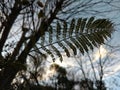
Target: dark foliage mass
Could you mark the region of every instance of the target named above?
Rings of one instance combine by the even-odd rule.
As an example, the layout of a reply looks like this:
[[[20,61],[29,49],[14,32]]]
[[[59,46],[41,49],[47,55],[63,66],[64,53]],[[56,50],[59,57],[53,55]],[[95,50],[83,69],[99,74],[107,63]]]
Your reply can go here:
[[[44,85],[36,85],[32,83],[31,85],[30,83],[26,78],[24,82],[24,83],[18,85],[17,83],[13,84],[13,88],[14,87],[13,89],[18,88],[16,89],[19,90],[34,90],[32,89],[37,90],[74,90],[75,85],[79,86],[78,87],[78,89],[83,90],[106,90],[105,83],[103,81],[99,80],[93,81],[87,78],[83,79],[79,80],[81,81],[69,80],[67,77],[66,69],[56,64],[54,64],[49,67],[53,69],[54,68],[58,74],[59,75],[52,77],[56,80],[58,81],[56,82],[51,83],[55,86],[46,85],[42,86]]]

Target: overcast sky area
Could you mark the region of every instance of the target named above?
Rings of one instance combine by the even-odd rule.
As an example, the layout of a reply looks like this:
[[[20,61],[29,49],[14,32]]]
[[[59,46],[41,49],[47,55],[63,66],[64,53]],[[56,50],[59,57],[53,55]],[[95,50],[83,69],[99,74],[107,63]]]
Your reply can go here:
[[[94,1],[92,2],[96,1],[95,2],[99,1],[103,1],[104,3],[100,4],[102,3],[96,5],[92,7],[87,8],[86,12],[82,11],[77,15],[76,16],[80,17],[84,17],[84,18],[93,16],[97,18],[106,18],[113,22],[115,31],[112,36],[112,39],[109,40],[108,44],[112,46],[114,46],[114,48],[109,47],[104,45],[100,47],[100,49],[102,56],[100,56],[104,59],[102,60],[107,60],[104,58],[110,58],[108,62],[106,61],[106,63],[104,71],[104,79],[108,88],[107,90],[120,90],[120,0],[92,0]],[[71,70],[73,70],[73,73],[76,73],[76,80],[80,79],[80,76],[79,76],[81,72],[79,63],[81,63],[80,61],[80,57],[81,57],[82,61],[86,63],[83,63],[84,69],[86,70],[87,74],[91,67],[89,66],[90,62],[87,63],[86,60],[90,59],[89,58],[85,58],[86,56],[80,56],[79,58],[70,58],[64,57],[64,59],[62,63],[58,60],[55,62],[64,67],[74,67],[70,69]],[[97,49],[92,53],[91,57],[94,63],[94,66],[96,66],[96,73],[98,65],[97,67],[96,61],[99,60],[99,54],[96,54],[100,51]],[[93,75],[89,75],[89,76],[91,79]],[[106,3],[110,1],[113,3]],[[111,53],[112,51],[112,54],[107,54],[110,53]],[[100,76],[98,74],[98,73],[96,75]],[[91,73],[93,73],[92,70]],[[86,66],[87,64],[87,68]],[[69,71],[69,69],[67,70]],[[82,79],[82,76],[81,77]]]
[[[90,59],[91,59],[94,65],[96,73],[96,76],[99,80],[99,63],[100,55],[98,54],[101,54],[101,57],[104,62],[105,60],[104,69],[104,79],[106,83],[108,90],[120,90],[120,53],[120,40],[119,42],[120,34],[120,0],[81,0],[81,2],[86,2],[90,1],[90,3],[88,5],[84,6],[81,5],[80,7],[81,7],[78,11],[80,12],[72,15],[73,18],[88,18],[92,16],[93,16],[97,19],[98,18],[106,18],[110,20],[113,24],[115,31],[113,34],[111,40],[110,38],[108,44],[112,46],[114,46],[114,48],[109,46],[105,45],[100,46],[100,49],[95,49],[94,52],[90,51],[90,58],[89,55],[87,55],[84,56],[80,54],[81,55],[75,56],[73,54],[73,57],[69,58],[63,53],[64,56],[62,64],[59,59],[60,58],[56,59],[55,63],[59,64],[61,66],[66,68],[67,66],[67,70],[69,74],[69,77],[67,78],[73,79],[72,75],[74,74],[74,78],[75,80],[79,80],[84,77],[81,71],[81,65],[82,65],[84,70],[87,75],[87,77],[93,79],[94,81],[93,69],[92,71],[91,66]],[[49,68],[48,63],[49,65],[53,64],[53,62],[51,58],[49,56],[48,61],[49,61],[47,64],[48,67],[46,69],[47,73],[43,77],[48,79],[48,77],[50,74],[51,73],[55,73],[49,71]],[[59,15],[60,18],[66,18],[68,14],[64,15],[63,13],[63,15]],[[76,5],[76,7],[79,3],[79,0],[76,0],[76,3],[73,3],[73,7]],[[65,12],[70,9],[72,8],[72,6],[68,7],[63,10]],[[100,3],[93,5],[91,4],[97,2],[95,3],[100,2]],[[73,12],[75,12],[75,9],[73,9]],[[72,18],[68,18],[67,20],[71,19]],[[71,11],[72,13],[72,10]]]
[[[99,63],[100,57],[104,63],[105,61],[104,68],[104,79],[108,88],[107,90],[120,90],[120,0],[81,0],[82,3],[82,1],[84,2],[91,1],[88,7],[86,6],[81,6],[80,10],[79,10],[80,12],[73,15],[72,17],[75,18],[88,18],[92,16],[93,16],[97,19],[98,18],[106,18],[110,20],[113,24],[115,32],[113,32],[112,38],[107,41],[107,45],[101,45],[99,49],[95,48],[94,52],[90,51],[88,56],[88,54],[87,54],[84,56],[80,54],[81,55],[70,57],[69,59],[63,52],[63,59],[62,64],[59,59],[60,58],[56,59],[55,63],[56,63],[63,67],[67,68],[68,73],[71,75],[70,79],[73,79],[72,75],[74,74],[75,76],[75,78],[74,78],[76,81],[79,80],[84,77],[82,74],[81,69],[81,65],[82,65],[84,70],[89,78],[93,79],[94,81],[93,69],[92,71],[91,66],[90,59],[91,59],[94,65],[96,73],[96,77],[99,78]],[[20,31],[19,31],[17,26],[21,23],[17,23],[13,29],[10,36],[11,37],[12,37],[12,40],[17,40],[19,36],[18,35],[22,32]],[[46,65],[47,65],[46,70],[47,71],[49,72],[45,75],[44,74],[44,78],[48,77],[50,75],[49,73],[54,73],[49,71],[49,65],[53,64],[51,57],[48,57],[48,59]],[[64,18],[62,14],[58,16],[62,19],[67,17],[67,15],[64,15]],[[76,3],[73,4],[73,7],[76,5],[78,5],[80,0],[76,0]],[[72,8],[72,6],[69,7],[64,9],[63,11],[65,11],[71,8]],[[100,2],[100,3],[93,5],[91,4],[96,2]],[[69,20],[69,19],[70,18],[66,19]],[[10,37],[10,39],[11,42],[11,38]]]
[[[112,36],[112,39],[109,40],[108,44],[112,46],[115,46],[115,48],[112,48],[108,46],[104,45],[103,44],[100,48],[101,57],[103,60],[104,61],[106,60],[104,72],[104,79],[106,83],[106,86],[109,87],[108,90],[120,90],[120,55],[120,40],[119,42],[120,36],[120,0],[92,0],[90,3],[91,5],[89,7],[85,6],[81,6],[80,10],[79,10],[80,12],[72,16],[74,18],[78,18],[82,17],[84,18],[88,18],[92,16],[93,16],[96,18],[106,18],[113,22],[115,31]],[[64,57],[63,60],[62,64],[59,59],[59,58],[57,59],[55,63],[56,63],[63,67],[67,67],[67,71],[71,73],[68,74],[75,74],[75,80],[79,80],[82,78],[83,78],[80,65],[82,64],[84,70],[89,78],[94,79],[93,71],[92,71],[89,58],[90,59],[88,55],[82,56],[81,54],[75,57],[74,56],[70,58],[66,57],[63,52]],[[99,78],[99,64],[98,66],[99,58],[99,49],[95,49],[94,52],[91,52],[90,50],[90,55],[91,59],[93,62],[95,69],[96,73],[96,77]],[[52,59],[51,60],[49,56],[48,61],[49,61],[47,64],[48,67],[46,69],[47,72],[50,72],[48,68],[49,68],[48,63],[49,65],[53,64]],[[58,17],[62,18],[66,18],[67,15],[61,15]],[[77,2],[73,4],[73,6],[79,4],[79,0],[76,0]],[[103,1],[97,4],[93,5],[92,4],[92,3],[96,2],[100,2],[98,1]],[[72,8],[72,6],[69,7],[64,9],[64,11],[68,10],[68,9]],[[47,73],[48,74],[43,76],[45,76],[44,78],[48,77],[51,74]],[[82,1],[86,2],[91,0],[81,0],[82,3]],[[72,78],[74,77],[70,77],[68,78]],[[111,3],[107,3],[110,2],[111,1]],[[115,53],[110,53],[113,52]],[[106,59],[107,57],[107,61]],[[84,8],[85,7],[87,8]],[[49,63],[50,62],[52,63]]]

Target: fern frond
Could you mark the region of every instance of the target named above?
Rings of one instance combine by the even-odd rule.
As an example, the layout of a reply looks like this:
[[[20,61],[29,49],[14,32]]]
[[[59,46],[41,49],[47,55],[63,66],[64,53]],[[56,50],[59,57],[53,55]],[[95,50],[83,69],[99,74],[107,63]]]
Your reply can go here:
[[[67,32],[66,34],[67,30],[67,26],[68,28],[67,22],[64,21],[63,24],[63,38],[66,38]]]
[[[85,31],[86,26],[85,28],[87,19],[86,17],[85,19],[83,19],[80,26],[82,27],[80,27],[80,31],[82,34],[84,30]]]
[[[79,18],[77,21],[77,23],[75,33],[78,34],[81,24],[82,20],[82,18]]]
[[[52,27],[50,27],[48,31],[49,33],[49,42],[51,45],[50,44],[51,47],[57,55],[58,56],[59,56],[61,63],[63,60],[63,59],[61,54],[59,50],[52,44],[53,40]],[[56,36],[58,40],[59,38],[59,36],[61,33],[60,29],[61,31],[61,27],[58,21],[57,24],[57,28],[56,26],[57,31]],[[59,43],[61,46],[63,45]]]
[[[94,17],[91,17],[88,21],[86,25],[86,29],[87,27],[86,32],[87,33],[89,32],[87,31],[92,29],[90,28],[94,20]]]
[[[63,58],[61,52],[53,45],[51,45],[52,49],[55,51],[61,62],[63,61]]]
[[[51,26],[48,30],[49,34],[49,44],[45,46],[52,46],[51,47],[58,57],[60,57],[61,62],[63,59],[61,51],[60,53],[61,49],[63,49],[67,56],[70,57],[71,53],[70,55],[71,51],[69,50],[72,50],[74,55],[76,55],[80,52],[84,55],[84,54],[89,52],[89,50],[93,50],[95,48],[93,47],[98,47],[99,45],[104,44],[107,39],[112,37],[111,36],[111,35],[114,30],[113,25],[110,20],[104,19],[96,19],[93,17],[89,18],[91,19],[84,18],[80,18],[76,20],[74,19],[70,22],[70,25],[68,25],[69,23],[65,22],[58,22],[57,20],[56,27],[56,28]],[[41,47],[45,52],[46,52],[51,55],[51,57],[55,59],[54,57],[54,53],[52,52],[44,46],[43,45],[45,44],[41,44]],[[44,43],[45,43],[45,35],[43,39],[43,37],[40,39],[44,41],[40,41]],[[61,48],[57,48],[55,44],[56,44],[60,46]],[[79,52],[78,51],[79,49]]]
[[[94,45],[96,48],[98,45],[94,39],[91,37],[93,36],[88,34],[86,37],[91,41],[92,45]]]
[[[64,51],[69,58],[70,56],[69,50],[62,44],[62,42],[58,42],[58,44]],[[61,34],[61,27],[58,21],[57,23],[57,29],[56,27],[57,30],[56,37],[58,40],[59,41],[60,41],[60,36],[59,38],[60,35],[58,34]],[[67,24],[65,22],[64,24],[63,28],[64,26],[65,31],[64,30],[62,34],[64,35],[62,35],[64,39],[65,37],[66,39],[66,34],[64,34],[64,32],[67,33],[65,32],[67,29]]]
[[[50,45],[53,41],[53,34],[52,27],[50,25],[48,32],[49,36],[48,40],[49,38],[49,40]]]
[[[77,50],[75,46],[70,42],[66,40],[64,41],[73,51],[74,55],[77,55]]]
[[[56,26],[57,33],[55,34],[60,35],[61,33],[61,26],[59,22],[57,20],[57,26],[56,24],[57,28]]]
[[[51,56],[53,61],[55,61],[55,55],[54,57],[53,52],[50,51],[50,50],[43,46],[42,48],[47,54]]]
[[[73,32],[75,25],[75,19],[73,18],[70,24],[69,33],[70,37],[73,33]]]
[[[78,48],[80,52],[84,55],[84,51],[82,46],[76,39],[72,38],[71,39],[71,40],[75,45],[77,48],[77,50]]]
[[[93,46],[89,39],[90,38],[85,37],[87,36],[81,35],[83,36],[79,37],[78,38],[79,41],[81,37],[83,42],[84,41],[85,44],[92,50],[93,50]]]
[[[39,53],[42,57],[46,58],[47,57],[46,54],[42,53],[37,46],[36,44],[34,47],[33,47],[36,52]]]
[[[86,52],[90,51],[89,50],[87,46],[87,45],[82,38],[81,36],[78,40],[81,45],[85,51]]]
[[[58,44],[64,51],[69,58],[70,56],[70,54],[68,49],[60,42],[58,42]]]

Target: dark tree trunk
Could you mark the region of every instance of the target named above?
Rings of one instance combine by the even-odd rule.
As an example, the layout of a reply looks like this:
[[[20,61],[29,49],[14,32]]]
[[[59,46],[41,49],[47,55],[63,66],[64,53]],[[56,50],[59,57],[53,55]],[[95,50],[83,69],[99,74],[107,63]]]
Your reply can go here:
[[[0,90],[10,90],[11,86],[11,83],[15,77],[15,76],[19,70],[19,69],[14,66],[10,65],[8,66],[5,67],[7,68],[4,68],[0,76]]]

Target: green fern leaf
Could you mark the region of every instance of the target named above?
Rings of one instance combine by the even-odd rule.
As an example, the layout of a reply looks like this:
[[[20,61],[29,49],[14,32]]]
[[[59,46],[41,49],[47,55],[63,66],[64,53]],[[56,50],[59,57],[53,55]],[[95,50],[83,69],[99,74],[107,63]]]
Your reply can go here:
[[[67,22],[64,21],[63,26],[63,38],[66,38],[67,30]]]
[[[59,22],[57,20],[57,27],[56,28],[58,36],[59,35],[61,34],[61,26]]]
[[[51,45],[52,49],[56,52],[57,56],[59,57],[61,62],[63,61],[63,58],[61,53],[55,46]]]
[[[81,24],[82,20],[82,18],[79,18],[77,21],[77,23],[75,33],[78,34]]]
[[[96,21],[94,17],[89,18],[91,19],[84,18],[80,18],[76,21],[74,18],[70,23],[70,25],[68,28],[68,24],[65,20],[63,23],[57,21],[56,28],[54,26],[49,28],[48,29],[49,35],[48,40],[47,38],[49,44],[46,46],[51,46],[53,50],[54,52],[53,52],[52,52],[46,48],[45,47],[43,48],[45,52],[47,52],[53,59],[54,57],[54,53],[55,52],[58,57],[59,55],[61,62],[63,59],[63,58],[59,48],[58,48],[53,44],[58,44],[64,51],[68,57],[71,55],[70,52],[71,54],[70,50],[72,50],[75,56],[76,55],[78,54],[77,50],[78,50],[84,55],[85,52],[89,53],[88,52],[89,50],[93,50],[94,47],[98,47],[100,45],[105,43],[105,39],[106,40],[111,37],[112,32],[114,31],[113,26],[113,25],[109,20],[105,19],[96,19]],[[45,40],[45,36],[43,37],[41,37],[41,46],[44,46]],[[57,29],[54,31],[53,33],[53,29]],[[65,46],[66,45],[68,46]]]
[[[98,45],[94,39],[93,40],[92,35],[87,34],[89,35],[86,36],[95,47],[98,47]]]
[[[43,57],[46,58],[47,57],[46,54],[42,53],[37,46],[36,44],[34,47],[34,50],[38,53]]]
[[[82,34],[85,29],[87,18],[83,19],[81,23],[80,31]]]
[[[46,53],[52,57],[54,63],[55,59],[55,58],[52,52],[48,49],[43,46],[42,48]]]
[[[72,38],[71,39],[71,40],[79,50],[84,56],[84,51],[82,46],[76,39]]]
[[[91,26],[94,20],[94,17],[91,17],[88,21],[86,25],[86,29],[87,27],[86,33],[89,33],[88,29],[89,30],[91,30]]]
[[[85,36],[83,35],[79,38],[78,39],[82,38],[80,39],[84,39],[81,41],[85,41],[84,42],[88,47],[90,47],[91,50],[93,50],[93,46],[90,42],[88,38]]]
[[[70,36],[74,33],[73,32],[75,25],[75,19],[72,19],[69,30],[69,34]]]
[[[49,35],[49,42],[51,45],[52,49],[56,52],[57,56],[61,57],[60,58],[60,61],[64,61],[63,60],[62,56],[59,50],[54,46],[52,44],[53,39],[51,38],[53,37],[52,32],[52,28],[50,28]],[[59,37],[61,33],[60,29],[61,31],[61,27],[58,21],[57,24],[57,32],[56,36],[59,41]],[[61,42],[58,42],[58,46],[59,44],[65,51],[68,55],[69,57],[69,52],[68,52],[66,47],[63,46]]]
[[[62,46],[62,48],[65,52],[68,57],[70,57],[70,54],[68,49],[60,42],[58,42],[58,44],[61,48]]]
[[[49,35],[49,39],[48,37],[49,41],[50,45],[51,44],[53,40],[53,34],[52,36],[53,31],[52,33],[52,27],[50,26],[48,31]]]
[[[85,37],[80,37],[78,40],[81,45],[86,52],[90,51],[88,49],[88,48],[83,39]]]
[[[97,33],[93,33],[93,39],[99,44],[103,44],[104,42],[104,40],[103,39],[99,37]]]
[[[66,40],[64,41],[73,51],[74,55],[77,55],[77,50],[75,46],[70,42]]]

